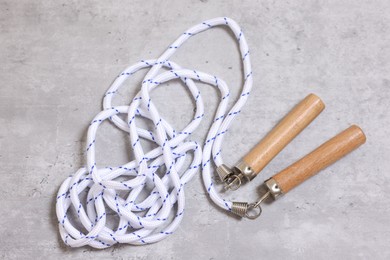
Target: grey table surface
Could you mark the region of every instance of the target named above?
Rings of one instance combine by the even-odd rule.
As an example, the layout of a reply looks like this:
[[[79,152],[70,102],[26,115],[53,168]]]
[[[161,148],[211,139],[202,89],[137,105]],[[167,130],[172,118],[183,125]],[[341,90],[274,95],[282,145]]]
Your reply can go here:
[[[390,187],[389,129],[390,71],[390,2],[386,0],[370,1],[216,1],[212,0],[190,1],[116,1],[111,3],[100,1],[13,1],[0,0],[0,113],[0,213],[0,258],[8,259],[168,259],[390,259],[390,201],[387,194]],[[234,19],[243,27],[250,48],[254,74],[254,87],[249,101],[225,138],[223,153],[225,161],[233,164],[276,124],[290,108],[310,92],[320,96],[326,104],[326,110],[274,160],[257,179],[237,192],[225,194],[227,199],[250,200],[257,198],[256,188],[262,181],[290,164],[335,134],[353,124],[361,125],[367,136],[367,143],[281,199],[264,207],[263,217],[254,221],[237,219],[220,211],[209,201],[198,174],[186,187],[186,214],[180,228],[170,237],[156,244],[145,246],[117,246],[104,250],[96,250],[86,247],[75,249],[67,248],[59,238],[55,213],[55,196],[61,182],[85,163],[86,130],[89,122],[100,109],[104,92],[122,69],[138,60],[158,57],[175,38],[192,25],[216,16],[227,16]],[[233,97],[237,97],[242,80],[240,60],[234,38],[222,27],[191,38],[172,59],[183,66],[221,76],[230,86]],[[153,97],[166,119],[179,129],[188,123],[193,107],[185,90],[177,83],[171,83],[153,93]],[[102,165],[122,163],[128,160],[126,137],[107,123],[98,134],[98,160]],[[191,139],[203,141],[218,101],[217,92],[206,85],[200,85],[207,106],[206,119]],[[128,82],[127,87],[115,101],[119,104],[138,89],[142,74]]]

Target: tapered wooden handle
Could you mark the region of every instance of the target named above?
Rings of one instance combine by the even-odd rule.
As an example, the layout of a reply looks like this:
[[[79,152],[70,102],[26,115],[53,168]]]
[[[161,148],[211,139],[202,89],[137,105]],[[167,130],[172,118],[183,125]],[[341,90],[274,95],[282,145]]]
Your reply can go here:
[[[353,125],[326,142],[316,149],[279,173],[272,177],[276,182],[283,193],[286,193],[295,187],[320,171],[338,160],[364,143],[365,143],[366,139],[365,135],[361,129],[357,126]]]
[[[291,110],[273,130],[267,134],[267,136],[263,139],[243,158],[244,163],[252,168],[253,172],[257,175],[274,157],[306,127],[321,113],[325,106],[320,98],[313,94],[310,94]]]

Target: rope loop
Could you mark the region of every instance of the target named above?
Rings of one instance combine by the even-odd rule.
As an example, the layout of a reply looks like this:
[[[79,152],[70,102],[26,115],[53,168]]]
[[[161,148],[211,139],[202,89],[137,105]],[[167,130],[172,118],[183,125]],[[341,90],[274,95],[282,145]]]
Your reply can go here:
[[[154,60],[143,60],[125,69],[116,79],[105,94],[103,101],[103,110],[95,116],[88,128],[86,153],[87,157],[87,165],[79,169],[75,174],[68,177],[62,184],[57,195],[56,211],[58,219],[60,234],[66,245],[73,247],[80,247],[86,245],[96,248],[106,248],[118,243],[124,243],[138,245],[153,243],[161,240],[172,234],[178,227],[184,215],[185,209],[185,186],[201,168],[204,186],[212,201],[221,208],[231,211],[232,202],[222,199],[215,189],[210,167],[212,162],[217,166],[222,164],[221,146],[224,135],[228,130],[233,120],[240,112],[247,99],[252,87],[252,74],[248,47],[243,32],[236,22],[229,18],[221,17],[203,22],[187,30],[175,41],[166,50],[160,57]],[[169,59],[190,37],[216,26],[227,26],[234,34],[239,45],[243,65],[244,81],[241,94],[232,107],[228,111],[229,88],[223,80],[213,75],[191,69],[183,68]],[[162,117],[150,96],[152,91],[168,81],[179,79],[192,95],[196,108],[191,122],[181,130],[177,130]],[[100,166],[95,159],[96,135],[100,125],[108,119],[118,128],[128,133],[130,143],[135,159],[121,166]],[[203,100],[200,91],[196,85],[197,81],[211,85],[220,91],[220,102],[204,143],[202,144],[189,140],[190,135],[196,130],[205,114]],[[112,100],[126,79],[146,67],[148,71],[139,91],[128,105],[112,106]],[[150,120],[153,124],[152,129],[144,129],[137,125],[137,120]],[[146,151],[140,141],[146,140],[155,144],[156,148]],[[107,223],[107,215],[116,215],[117,221],[114,228]],[[189,167],[184,167],[185,161],[190,156],[192,160]],[[164,174],[159,173],[162,169]]]

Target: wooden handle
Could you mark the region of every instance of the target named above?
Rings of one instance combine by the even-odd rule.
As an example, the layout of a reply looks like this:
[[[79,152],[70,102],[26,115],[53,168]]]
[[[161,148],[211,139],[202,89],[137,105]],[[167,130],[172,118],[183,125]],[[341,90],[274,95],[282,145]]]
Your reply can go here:
[[[244,163],[252,168],[253,172],[257,175],[274,157],[306,127],[321,113],[325,106],[320,98],[313,94],[310,94],[291,110],[273,130],[267,134],[267,136],[263,139],[243,158]]]
[[[338,160],[364,143],[365,143],[366,139],[365,135],[361,129],[357,126],[353,125],[326,142],[306,156],[272,177],[277,183],[282,192],[286,193],[290,190],[320,171]]]

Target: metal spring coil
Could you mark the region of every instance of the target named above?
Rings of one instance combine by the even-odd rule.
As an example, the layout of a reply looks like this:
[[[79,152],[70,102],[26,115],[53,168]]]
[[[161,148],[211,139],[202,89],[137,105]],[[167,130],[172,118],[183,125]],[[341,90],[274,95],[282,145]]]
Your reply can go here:
[[[246,202],[233,202],[232,205],[232,213],[233,213],[241,217],[247,216],[246,215],[248,208],[248,203]]]

